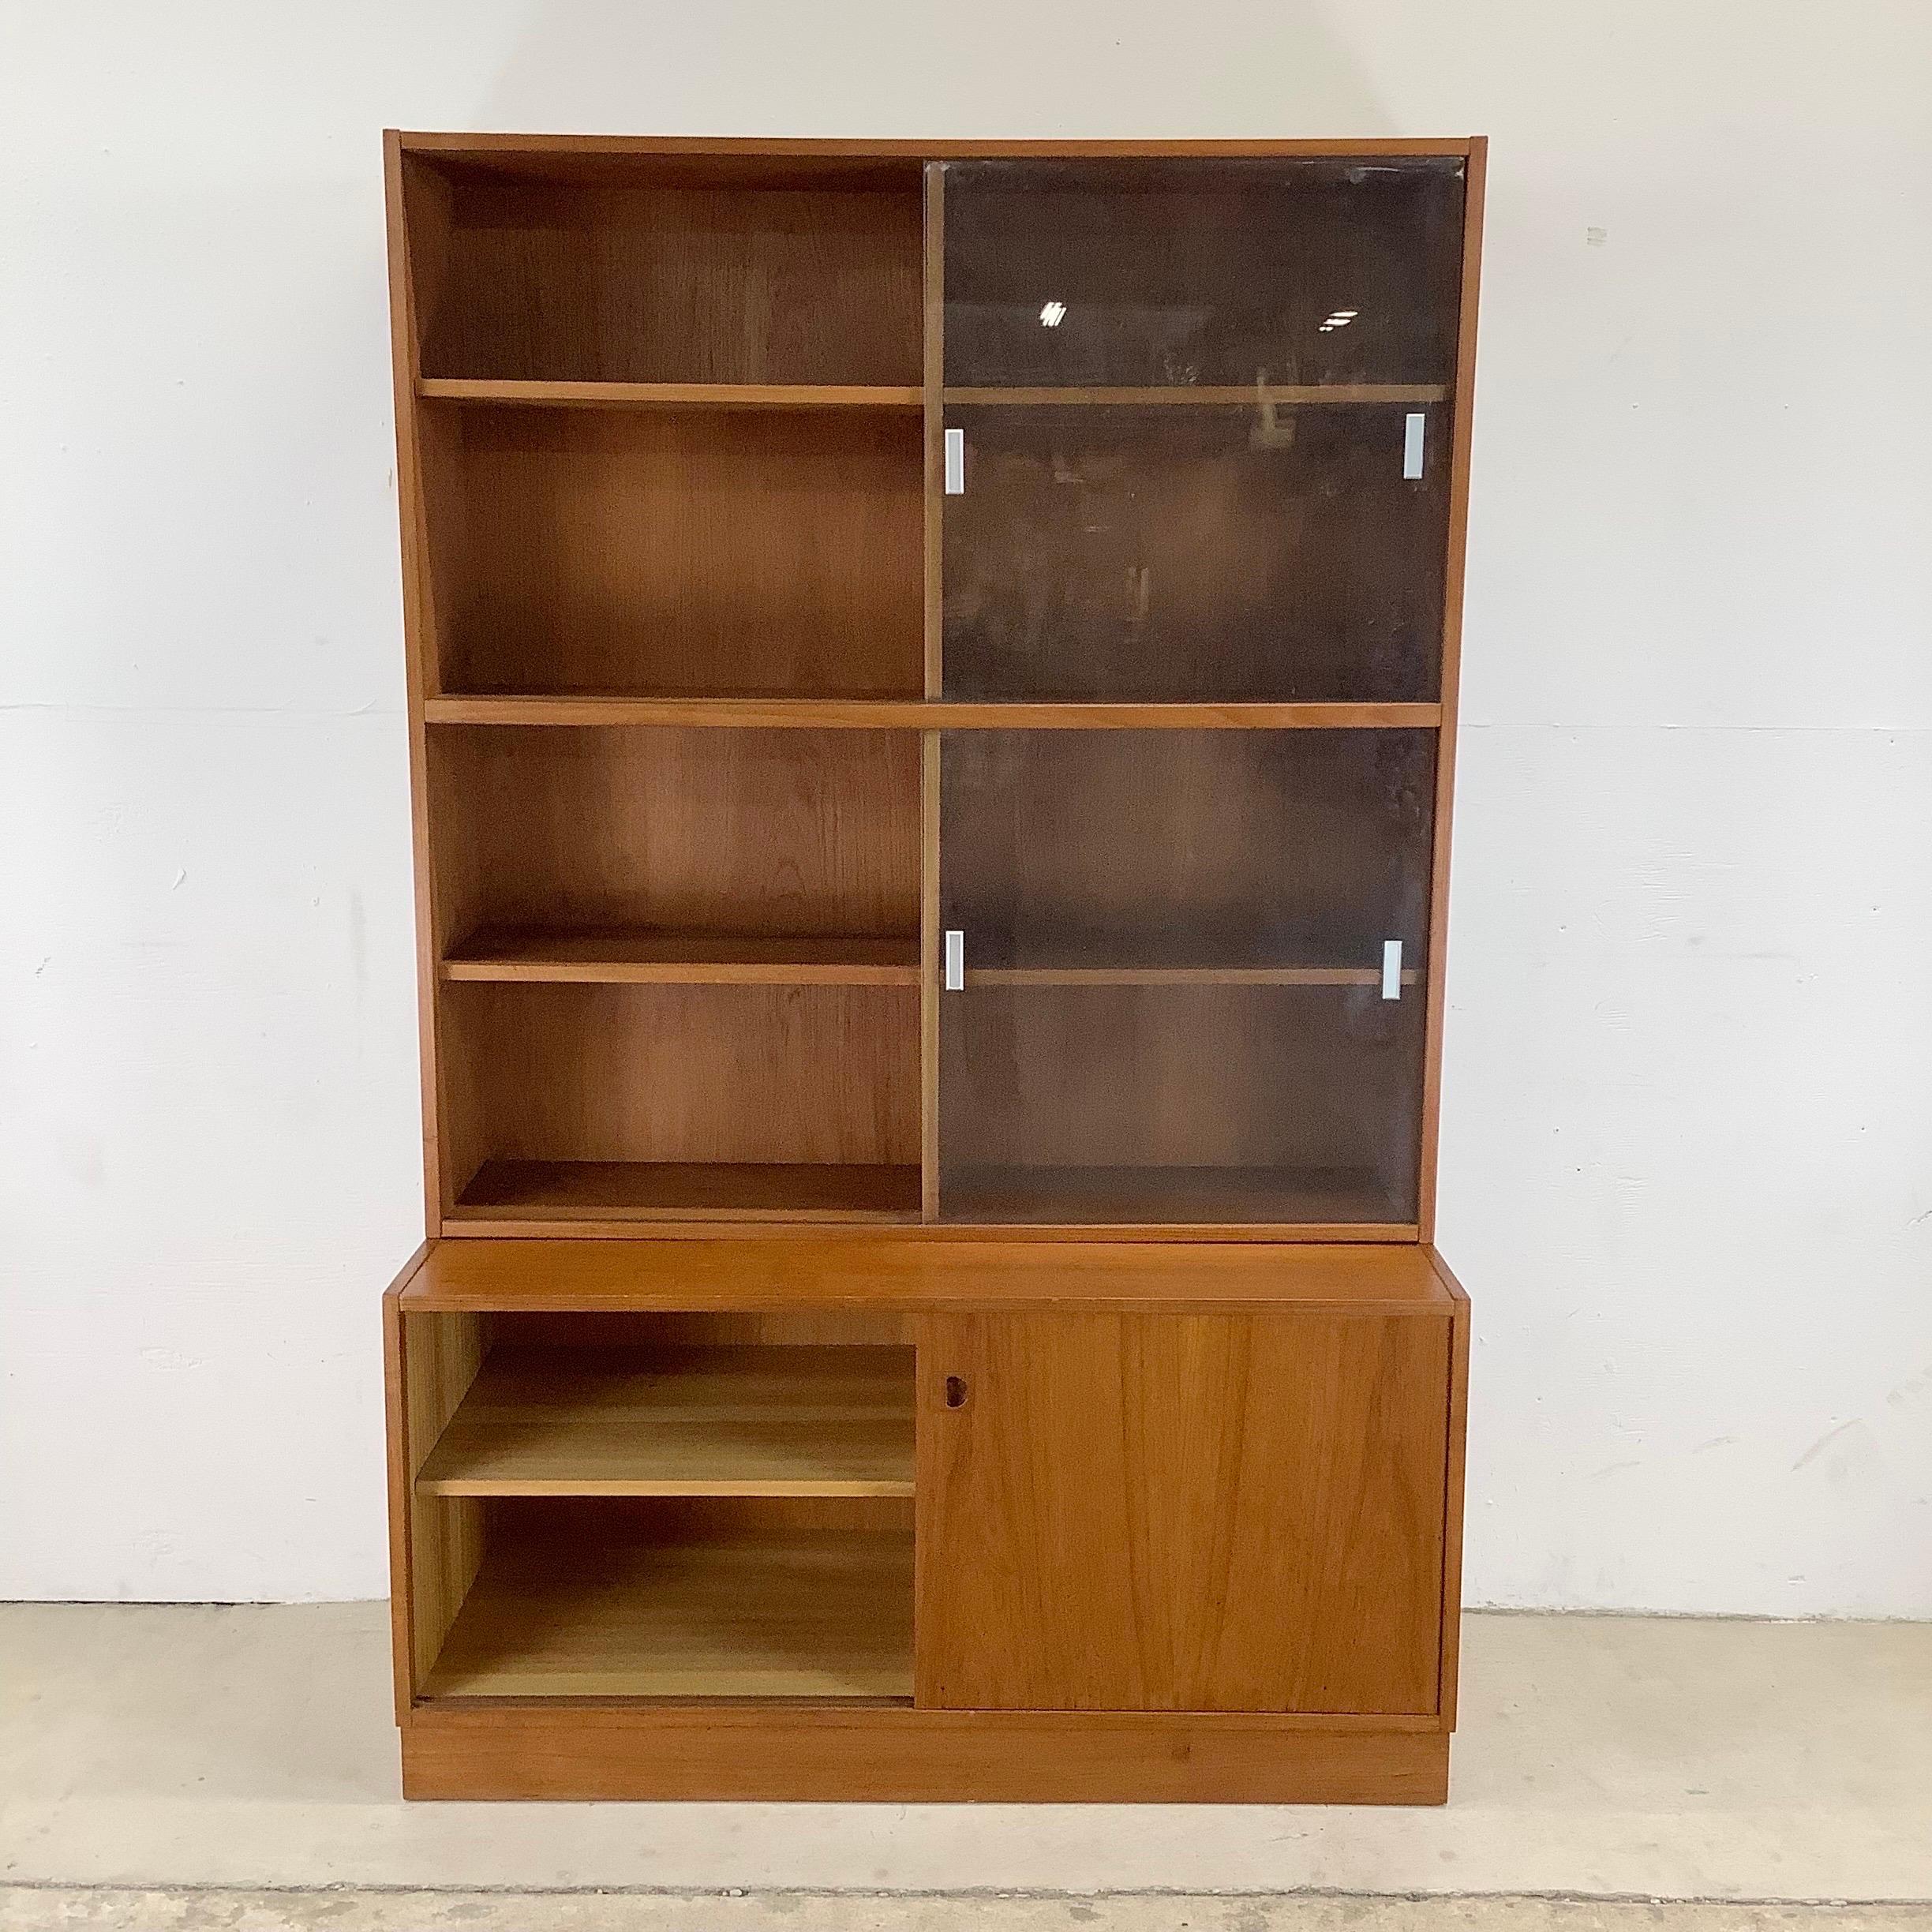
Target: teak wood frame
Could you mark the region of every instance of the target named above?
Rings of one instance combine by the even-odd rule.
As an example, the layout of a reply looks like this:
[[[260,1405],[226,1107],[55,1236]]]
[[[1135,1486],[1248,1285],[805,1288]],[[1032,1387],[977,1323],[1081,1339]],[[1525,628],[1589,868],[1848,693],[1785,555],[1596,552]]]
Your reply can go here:
[[[1469,1313],[1466,1298],[1432,1250],[1448,867],[1485,154],[1484,142],[819,142],[391,133],[385,139],[417,926],[427,1240],[385,1297],[397,1700],[406,1790],[411,1796],[1110,1799],[1431,1803],[1445,1797],[1455,1709]],[[430,1672],[481,1556],[484,1503],[461,1498],[432,1511],[417,1492],[423,1463],[477,1372],[494,1319],[650,1313],[758,1325],[827,1322],[831,1340],[854,1312],[917,1350],[920,1480],[939,1466],[932,1376],[972,1322],[1029,1313],[1249,1319],[1335,1309],[1441,1325],[1447,1409],[1440,1409],[1439,1632],[1427,1707],[1409,1711],[952,1708],[934,1703],[556,1698],[482,1699],[429,1693]],[[1429,703],[946,702],[941,695],[940,446],[946,404],[981,399],[943,384],[942,161],[977,159],[1453,157],[1466,172],[1439,699]],[[980,728],[1056,731],[1183,727],[1200,729],[1421,728],[1436,739],[1417,1215],[1411,1222],[955,1226],[938,1221],[939,731]],[[915,1001],[917,1189],[908,1208],[811,1234],[792,1211],[685,1220],[466,1209],[451,1134],[444,987],[466,978],[516,979],[515,945],[485,969],[459,955],[438,885],[431,728],[451,725],[918,732],[916,947],[851,969],[851,984],[904,987]],[[642,411],[698,407],[781,416],[801,407],[882,421],[916,412],[924,474],[921,691],[886,696],[534,694],[446,690],[431,530],[437,485],[425,405]],[[433,305],[447,261],[410,238],[432,229],[436,181],[410,159],[526,169],[556,180],[625,156],[754,172],[788,159],[829,174],[882,162],[920,164],[924,230],[919,381],[863,386],[487,380],[425,373],[420,317]],[[784,984],[784,962],[680,960],[678,984]],[[635,958],[582,975],[604,984],[652,983],[664,969]],[[917,1616],[944,1586],[921,1532]],[[1380,401],[1439,400],[1443,390],[1388,387]],[[549,960],[521,976],[569,980],[569,963]],[[1422,1275],[1389,1274],[1406,1253]]]

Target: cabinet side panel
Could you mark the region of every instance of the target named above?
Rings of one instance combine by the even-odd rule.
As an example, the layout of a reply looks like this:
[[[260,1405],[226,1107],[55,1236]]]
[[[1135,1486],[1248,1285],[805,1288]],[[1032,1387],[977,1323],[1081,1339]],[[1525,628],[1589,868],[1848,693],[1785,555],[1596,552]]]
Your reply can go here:
[[[1442,711],[1436,760],[1420,1176],[1419,1221],[1422,1241],[1433,1241],[1435,1219],[1451,829],[1475,372],[1481,252],[1487,142],[1479,138],[1472,141],[1466,167],[1463,249],[1459,299],[1440,690]]]
[[[453,1197],[439,1144],[436,907],[431,857],[425,698],[440,690],[436,672],[433,581],[417,394],[422,304],[436,299],[447,246],[448,196],[431,170],[404,156],[398,133],[385,134],[385,178],[393,384],[406,663],[418,982],[419,1039],[426,1230],[434,1235]]]
[[[412,1690],[418,1694],[480,1567],[483,1548],[484,1506],[477,1499],[418,1496],[414,1482],[438,1437],[474,1379],[485,1352],[484,1318],[471,1314],[406,1315],[400,1324],[399,1375],[402,1395],[405,1530]]]
[[[1443,1592],[1443,1641],[1439,1708],[1443,1729],[1452,1732],[1456,1725],[1459,1670],[1459,1643],[1462,1600],[1462,1549],[1466,1495],[1466,1437],[1472,1322],[1470,1301],[1459,1283],[1432,1249],[1429,1252],[1432,1263],[1452,1298],[1452,1335],[1448,1400],[1447,1462],[1445,1481]]]

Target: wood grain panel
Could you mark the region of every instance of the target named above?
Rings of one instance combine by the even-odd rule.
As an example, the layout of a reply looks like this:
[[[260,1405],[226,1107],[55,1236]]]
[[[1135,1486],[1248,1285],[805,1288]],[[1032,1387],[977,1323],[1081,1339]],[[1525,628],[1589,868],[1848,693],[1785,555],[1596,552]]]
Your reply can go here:
[[[567,189],[467,170],[454,173],[448,301],[425,343],[425,373],[440,377],[731,384],[917,384],[920,372],[920,206],[917,170],[908,167],[844,192],[834,185],[762,189],[753,182],[727,191],[713,185],[574,183]]]
[[[914,1345],[915,1316],[889,1309],[801,1308],[785,1310],[687,1312],[494,1312],[485,1318],[492,1346],[512,1349],[627,1350],[675,1349],[840,1348],[891,1350]],[[572,1245],[567,1239],[549,1245]]]
[[[901,988],[464,984],[446,987],[444,1003],[479,1080],[476,1136],[489,1159],[505,1163],[917,1166],[920,1145],[917,992]],[[495,1188],[471,1185],[464,1197],[478,1205],[515,1202],[569,1185],[568,1178],[527,1174]]]
[[[1434,1731],[1342,1728],[1293,1718],[1189,1713],[1058,1713],[932,1711],[899,1705],[762,1707],[466,1705],[420,1706],[403,1730],[403,1790],[410,1799],[711,1799],[912,1803],[986,1802],[1440,1805],[1447,1795],[1449,1737]]]
[[[436,554],[426,504],[423,435],[414,391],[423,312],[439,298],[447,251],[447,190],[432,170],[406,157],[394,130],[385,133],[384,152],[391,335],[406,673],[418,1017],[418,1052],[425,1231],[434,1234],[451,1198],[441,1118],[435,975],[438,944],[428,795],[425,700],[438,691],[439,638],[434,605]]]
[[[801,1161],[754,1163],[492,1159],[485,1162],[460,1196],[450,1223],[466,1234],[490,1231],[492,1223],[549,1223],[541,1232],[568,1234],[585,1223],[679,1224],[708,1222],[849,1223],[910,1222],[918,1215],[919,1173],[916,1166]]]
[[[1425,1240],[1434,1238],[1443,1033],[1446,1014],[1446,943],[1448,916],[1453,795],[1459,690],[1483,215],[1486,174],[1486,140],[1471,141],[1466,177],[1456,365],[1454,438],[1451,451],[1442,652],[1443,724],[1437,764],[1431,893],[1432,923],[1420,1163],[1421,1180],[1418,1222]]]
[[[381,1310],[384,1413],[384,1440],[389,1546],[390,1622],[393,1698],[398,1720],[402,1721],[413,1699],[415,1680],[413,1631],[414,1589],[409,1531],[414,1467],[409,1454],[408,1414],[403,1364],[402,1294],[418,1274],[432,1244],[426,1241],[418,1246],[383,1294]],[[493,1317],[475,1318],[485,1327]]]
[[[454,695],[432,698],[425,707],[431,724],[534,726],[665,725],[684,728],[898,730],[920,729],[1102,731],[1139,729],[1274,731],[1433,728],[1440,722],[1440,706],[1434,703],[984,702],[845,698],[730,698]]]
[[[1041,1315],[932,1318],[920,1342],[919,1698],[923,1704],[967,1709],[1277,1710],[1433,1714],[1437,1706],[1449,1324],[1441,1317],[1295,1315],[1237,1316]]]
[[[415,1480],[419,1496],[912,1496],[913,1485],[913,1360],[910,1349],[788,1346],[661,1350],[507,1349],[500,1343],[466,1394]]]
[[[400,1365],[404,1417],[405,1462],[411,1492],[407,1507],[412,1682],[419,1693],[477,1574],[484,1555],[485,1530],[481,1505],[472,1499],[424,1496],[414,1493],[416,1480],[481,1365],[484,1350],[481,1324],[475,1316],[405,1314],[402,1326]]]
[[[1286,1303],[1301,1311],[1434,1311],[1445,1318],[1451,1300],[1426,1250],[1413,1243],[1352,1245],[1097,1241],[1054,1245],[998,1239],[979,1233],[960,1241],[934,1240],[900,1231],[865,1237],[792,1230],[779,1238],[668,1239],[642,1243],[582,1239],[437,1241],[401,1295],[405,1309],[545,1312],[913,1310],[1264,1311]]]
[[[841,1529],[697,1537],[618,1533],[558,1541],[534,1528],[498,1538],[438,1660],[425,1692],[432,1699],[452,1697],[897,1698],[911,1695],[912,1539],[904,1531]]]
[[[468,564],[455,618],[441,623],[444,689],[459,691],[599,691],[693,695],[919,696],[923,689],[922,429],[917,414],[874,410],[758,413],[551,410],[425,403],[423,414],[447,409],[457,420],[457,474],[447,486],[460,495]]]
[[[919,409],[923,391],[912,386],[538,381],[425,378],[417,383],[417,394],[425,399],[536,406],[745,410],[814,410],[857,408]]]
[[[912,732],[570,729],[437,729],[430,733],[429,799],[441,917],[454,953],[480,925],[656,929],[783,936],[916,935],[921,915],[920,739]]]
[[[1136,158],[1147,156],[1381,158],[1466,155],[1476,142],[1470,137],[1146,140],[1136,139],[908,139],[571,134],[392,130],[402,148],[510,179],[564,183],[663,180],[672,163],[688,170],[683,178],[712,185],[822,184],[828,177],[891,186],[898,177],[885,163],[927,159]]]
[[[1473,1324],[1469,1297],[1433,1248],[1428,1250],[1431,1263],[1451,1299],[1452,1339],[1447,1427],[1448,1455],[1445,1481],[1445,1541],[1443,1569],[1443,1652],[1440,1671],[1440,1714],[1444,1729],[1454,1730],[1457,1717],[1462,1597],[1462,1552],[1466,1479],[1466,1470],[1469,1370]]]
[[[579,929],[544,926],[489,927],[475,930],[441,965],[445,979],[491,982],[692,984],[777,984],[916,987],[919,983],[919,942],[914,935],[769,935],[629,927]]]

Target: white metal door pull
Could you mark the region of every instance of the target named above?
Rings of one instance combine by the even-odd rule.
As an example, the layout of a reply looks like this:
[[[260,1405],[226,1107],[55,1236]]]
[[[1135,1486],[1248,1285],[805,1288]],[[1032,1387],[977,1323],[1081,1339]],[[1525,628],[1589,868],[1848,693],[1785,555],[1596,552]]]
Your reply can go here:
[[[949,991],[963,991],[964,983],[964,934],[962,930],[949,929],[944,933],[944,990]]]
[[[1426,415],[1420,412],[1407,414],[1406,420],[1402,474],[1403,480],[1418,480],[1423,476]]]
[[[1403,945],[1398,938],[1385,941],[1383,949],[1381,984],[1381,998],[1386,1001],[1398,1001],[1401,998]]]
[[[964,432],[962,429],[949,428],[944,432],[944,493],[949,496],[963,494],[964,491]]]

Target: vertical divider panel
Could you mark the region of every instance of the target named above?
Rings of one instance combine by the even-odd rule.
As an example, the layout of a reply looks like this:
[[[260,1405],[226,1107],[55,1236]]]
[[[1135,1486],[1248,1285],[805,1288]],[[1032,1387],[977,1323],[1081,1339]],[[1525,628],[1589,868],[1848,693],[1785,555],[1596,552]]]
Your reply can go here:
[[[938,1103],[941,984],[939,970],[940,927],[940,732],[930,730],[922,734],[922,880],[920,1013],[922,1219],[928,1222],[938,1219],[939,1204],[939,1121]]]
[[[944,189],[942,163],[930,161],[924,168],[924,299],[923,376],[925,457],[924,578],[924,642],[925,697],[932,701],[943,697],[942,573],[943,500],[942,488],[943,432],[944,328]]]
[[[1445,577],[1430,898],[1417,1211],[1420,1240],[1434,1240],[1455,754],[1459,700],[1459,673],[1486,144],[1480,137],[1471,140],[1465,169],[1462,264],[1459,286]]]
[[[923,366],[925,496],[923,604],[925,696],[930,701],[943,697],[942,518],[944,335],[944,169],[938,162],[928,162],[924,167],[924,299]],[[939,734],[928,731],[922,737],[921,1096],[922,1220],[930,1223],[938,1216],[939,945]]]

